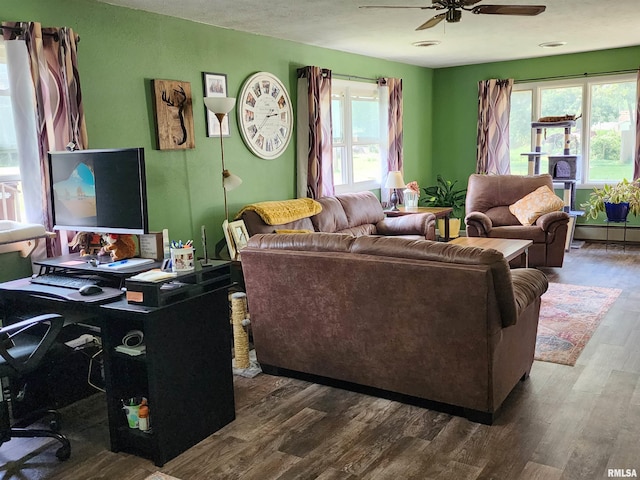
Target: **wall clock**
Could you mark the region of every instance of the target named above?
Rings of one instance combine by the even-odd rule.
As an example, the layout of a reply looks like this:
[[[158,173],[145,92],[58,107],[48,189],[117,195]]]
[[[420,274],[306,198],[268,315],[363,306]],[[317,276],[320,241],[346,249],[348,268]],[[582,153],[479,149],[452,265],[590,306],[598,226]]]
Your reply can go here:
[[[259,72],[249,77],[243,84],[239,97],[239,105],[237,109],[238,123],[243,140],[249,149],[257,156],[264,159],[274,159],[280,156],[288,146],[292,135],[293,123],[293,113],[290,99],[286,88],[278,78],[268,72]]]

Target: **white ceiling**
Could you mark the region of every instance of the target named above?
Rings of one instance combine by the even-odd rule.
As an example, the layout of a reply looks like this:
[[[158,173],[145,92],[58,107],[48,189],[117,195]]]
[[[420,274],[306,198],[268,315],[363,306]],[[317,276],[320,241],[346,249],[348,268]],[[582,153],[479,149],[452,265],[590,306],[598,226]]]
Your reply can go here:
[[[103,2],[185,19],[226,28],[332,49],[433,68],[580,52],[636,45],[640,45],[640,0],[484,0],[478,5],[519,5],[534,4],[547,6],[546,12],[532,17],[493,15],[476,15],[464,11],[461,23],[442,23],[428,30],[415,31],[416,27],[442,11],[411,9],[359,9],[359,5],[401,5],[430,6],[430,0],[270,0],[266,2],[254,0],[99,0]],[[538,47],[541,42],[566,41],[565,47],[550,49]],[[412,42],[435,40],[442,42],[438,46],[414,47]]]

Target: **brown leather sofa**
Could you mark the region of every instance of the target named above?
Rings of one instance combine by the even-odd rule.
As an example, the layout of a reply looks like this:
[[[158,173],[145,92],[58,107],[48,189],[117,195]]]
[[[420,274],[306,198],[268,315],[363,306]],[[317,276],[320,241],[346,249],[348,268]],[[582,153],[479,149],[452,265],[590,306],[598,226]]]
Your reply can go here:
[[[250,236],[260,233],[273,233],[277,230],[306,230],[329,233],[346,233],[354,236],[370,235],[405,236],[416,238],[435,239],[435,215],[428,213],[415,214],[396,217],[386,217],[380,202],[371,191],[345,194],[316,199],[322,205],[322,211],[314,216],[302,218],[289,223],[277,225],[268,225],[259,214],[252,210],[241,211],[240,217],[244,222]]]
[[[409,240],[402,238],[315,233],[308,234],[254,235],[241,253],[257,358],[266,373],[297,376],[335,385],[464,415],[475,421],[491,423],[503,402],[519,380],[527,376],[533,362],[541,296],[548,287],[546,276],[535,268],[512,270],[498,251],[423,240]]]
[[[525,226],[509,211],[509,206],[545,184],[553,191],[553,184],[551,175],[546,174],[534,176],[502,175],[485,175],[473,174],[469,177],[466,200],[466,235],[472,237],[483,237],[533,240],[533,244],[529,249],[529,267],[561,267],[563,263],[569,216],[566,212],[556,211],[542,215],[531,226]],[[515,260],[511,266],[518,266],[519,260]]]

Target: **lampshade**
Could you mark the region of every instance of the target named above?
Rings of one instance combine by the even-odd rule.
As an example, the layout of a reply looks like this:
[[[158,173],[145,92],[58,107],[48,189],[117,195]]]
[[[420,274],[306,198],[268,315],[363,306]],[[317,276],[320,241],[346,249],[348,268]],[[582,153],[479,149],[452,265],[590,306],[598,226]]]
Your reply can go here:
[[[242,183],[242,179],[238,176],[232,173],[227,170],[223,170],[223,183],[224,189],[228,191],[236,188]]]
[[[387,188],[393,189],[396,188],[404,188],[406,184],[403,179],[402,173],[399,171],[392,171],[388,174],[385,186]]]
[[[231,97],[205,97],[204,101],[206,108],[215,114],[227,114],[232,110],[236,103],[236,99]]]

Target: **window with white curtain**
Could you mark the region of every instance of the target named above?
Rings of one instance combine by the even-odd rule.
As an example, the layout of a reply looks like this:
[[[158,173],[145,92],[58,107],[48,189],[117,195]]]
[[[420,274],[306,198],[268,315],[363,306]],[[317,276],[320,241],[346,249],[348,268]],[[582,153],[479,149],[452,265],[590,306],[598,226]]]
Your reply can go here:
[[[384,117],[381,113],[381,106],[377,84],[336,79],[332,79],[332,105],[333,167],[334,184],[336,193],[355,192],[380,188],[382,153],[384,146],[381,133]]]
[[[526,174],[528,157],[522,153],[533,151],[535,144],[535,130],[531,128],[532,120],[547,116],[556,116],[568,114],[583,114],[571,131],[570,152],[581,157],[581,184],[598,184],[618,181],[624,178],[632,179],[634,166],[636,102],[636,74],[628,74],[548,81],[514,85],[511,100],[510,127],[510,142],[511,174]],[[546,129],[541,147],[542,152],[554,155],[562,154],[564,146],[564,128]],[[548,172],[548,159],[541,156],[540,173]]]
[[[22,196],[17,141],[11,102],[11,96],[7,68],[7,57],[4,42],[0,39],[0,220],[9,220],[22,221],[24,217],[24,209]]]

